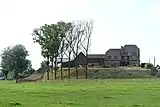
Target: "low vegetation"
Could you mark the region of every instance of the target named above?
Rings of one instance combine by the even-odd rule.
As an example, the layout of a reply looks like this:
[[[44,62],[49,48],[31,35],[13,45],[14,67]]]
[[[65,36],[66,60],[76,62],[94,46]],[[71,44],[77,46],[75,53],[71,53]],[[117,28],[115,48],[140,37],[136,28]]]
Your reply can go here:
[[[88,79],[100,79],[117,78],[152,78],[153,76],[151,74],[151,70],[149,69],[137,67],[120,67],[118,68],[88,68]],[[78,71],[79,79],[84,79],[85,77],[85,68],[78,68]],[[67,79],[68,77],[68,68],[63,68],[63,75],[64,79]],[[72,79],[76,77],[76,72],[75,68],[71,68],[71,72],[70,75]],[[60,79],[60,76],[61,74],[59,69],[57,72],[57,79]],[[51,72],[50,77],[51,80],[54,79],[54,74],[55,73]]]

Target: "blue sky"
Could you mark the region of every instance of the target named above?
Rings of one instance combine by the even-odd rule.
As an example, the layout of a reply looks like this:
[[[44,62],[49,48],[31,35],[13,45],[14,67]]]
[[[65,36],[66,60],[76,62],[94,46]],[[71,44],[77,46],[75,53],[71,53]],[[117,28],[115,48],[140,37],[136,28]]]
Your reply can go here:
[[[1,0],[0,3],[0,38],[0,50],[2,50],[6,47],[10,45],[18,44],[22,44],[26,47],[30,54],[29,59],[32,61],[33,67],[37,69],[40,65],[40,63],[43,59],[40,49],[39,45],[33,43],[31,34],[33,29],[47,23],[48,24],[55,23],[60,20],[68,21],[77,20],[86,20],[91,19],[95,21],[93,34],[92,37],[92,45],[89,53],[104,53],[110,48],[119,48],[123,45],[128,44],[136,44],[140,48],[141,54],[141,62],[147,62],[150,58],[152,63],[155,55],[156,58],[156,64],[160,64],[160,51],[159,47],[160,43],[160,0]]]

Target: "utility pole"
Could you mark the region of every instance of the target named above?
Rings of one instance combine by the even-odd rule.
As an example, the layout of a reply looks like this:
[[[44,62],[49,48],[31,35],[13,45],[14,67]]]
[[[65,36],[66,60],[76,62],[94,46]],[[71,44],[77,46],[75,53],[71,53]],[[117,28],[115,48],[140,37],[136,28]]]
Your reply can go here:
[[[150,62],[150,57],[149,59],[149,64]]]

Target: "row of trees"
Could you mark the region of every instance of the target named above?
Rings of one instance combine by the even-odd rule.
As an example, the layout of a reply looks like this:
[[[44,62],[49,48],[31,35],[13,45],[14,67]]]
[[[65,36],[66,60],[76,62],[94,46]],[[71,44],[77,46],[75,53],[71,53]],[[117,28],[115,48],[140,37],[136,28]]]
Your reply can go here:
[[[5,76],[7,78],[9,74],[14,74],[11,77],[12,79],[16,79],[16,83],[19,78],[24,78],[30,75],[34,72],[34,69],[32,68],[31,61],[26,58],[29,55],[27,50],[26,49],[23,45],[16,45],[12,47],[10,46],[4,49],[1,55],[2,60],[1,63],[1,70]]]
[[[93,22],[92,20],[86,21],[87,20],[82,20],[80,21],[66,22],[60,21],[55,24],[48,25],[48,24],[43,25],[38,28],[34,29],[32,34],[34,42],[39,44],[41,47],[41,52],[44,58],[46,58],[47,62],[47,64],[48,68],[51,63],[51,68],[53,72],[54,69],[55,79],[57,79],[57,58],[59,58],[61,59],[61,66],[63,57],[65,56],[67,57],[69,61],[68,70],[68,77],[70,80],[70,66],[71,58],[76,58],[78,55],[80,51],[84,52],[87,57],[91,43],[91,37],[93,29]],[[76,77],[78,80],[78,66],[76,63]],[[85,73],[85,77],[87,78],[87,72],[88,58],[87,61]],[[47,78],[49,81],[49,68],[47,71]],[[61,79],[63,79],[62,70],[62,66],[61,67]]]
[[[93,29],[93,21],[91,20],[87,21],[83,20],[84,21],[80,21],[66,22],[60,21],[55,24],[48,25],[48,24],[43,25],[38,28],[34,29],[32,34],[33,36],[33,41],[41,46],[41,52],[43,56],[43,57],[47,59],[43,65],[48,67],[51,66],[51,70],[54,71],[55,77],[56,80],[57,78],[57,58],[61,58],[61,66],[63,61],[63,57],[67,57],[69,61],[68,68],[68,77],[70,80],[70,74],[71,58],[76,58],[81,50],[87,56],[88,56],[88,52],[91,44],[91,37]],[[22,45],[16,45],[14,46],[10,46],[4,49],[1,55],[2,60],[0,66],[1,64],[1,70],[6,77],[7,78],[9,74],[13,74],[11,78],[16,79],[16,83],[19,78],[24,78],[30,75],[35,71],[32,67],[31,61],[27,59],[27,56],[29,56],[28,52],[24,46]],[[78,65],[76,65],[76,77],[78,80],[78,68],[77,70]],[[87,60],[85,77],[87,78],[87,72],[88,58]],[[49,69],[47,69],[47,79],[49,79]],[[62,66],[61,67],[61,79],[63,79]]]

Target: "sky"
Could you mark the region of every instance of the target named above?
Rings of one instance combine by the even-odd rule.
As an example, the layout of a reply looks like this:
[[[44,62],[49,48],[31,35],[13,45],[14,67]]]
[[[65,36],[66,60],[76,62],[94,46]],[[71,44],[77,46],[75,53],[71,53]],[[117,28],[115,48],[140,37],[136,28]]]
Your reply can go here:
[[[110,48],[119,48],[127,44],[136,44],[140,48],[141,62],[148,62],[150,57],[150,61],[153,62],[153,58],[156,57],[156,64],[160,64],[160,4],[160,0],[0,0],[0,51],[9,46],[20,44],[24,45],[29,52],[30,56],[28,57],[32,62],[33,67],[37,70],[40,66],[40,62],[44,59],[41,55],[41,50],[39,45],[33,43],[32,37],[31,32],[32,34],[33,29],[45,24],[51,24],[61,20],[65,21],[82,20],[94,20],[94,29],[92,35],[92,44],[90,48],[90,53],[100,54],[104,54]]]

